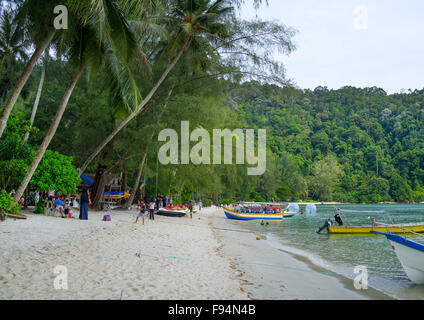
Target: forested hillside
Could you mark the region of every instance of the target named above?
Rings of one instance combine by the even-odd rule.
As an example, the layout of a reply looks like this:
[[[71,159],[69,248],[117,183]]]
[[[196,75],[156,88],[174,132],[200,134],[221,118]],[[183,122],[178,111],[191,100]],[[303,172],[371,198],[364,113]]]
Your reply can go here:
[[[379,88],[364,88],[345,87],[338,90],[330,90],[324,87],[318,87],[314,90],[299,90],[255,83],[245,83],[230,93],[227,101],[252,128],[268,128],[268,144],[273,153],[280,157],[294,159],[301,176],[307,180],[305,184],[293,183],[292,171],[285,177],[283,169],[281,196],[286,197],[295,193],[306,195],[317,200],[331,200],[355,202],[404,201],[424,201],[424,90],[391,95]]]
[[[67,1],[70,29],[57,29],[52,25],[55,18],[54,9],[61,1],[18,0],[2,1],[4,8],[0,16],[0,189],[14,195],[13,203],[17,203],[23,195],[36,190],[41,192],[54,189],[65,194],[75,193],[80,180],[77,170],[99,177],[93,188],[94,207],[98,207],[103,198],[105,175],[114,173],[122,178],[122,188],[140,196],[140,182],[144,180],[143,195],[174,194],[176,200],[185,201],[192,199],[297,200],[341,201],[345,202],[424,201],[424,90],[391,95],[378,88],[362,89],[347,87],[335,91],[320,87],[312,91],[293,88],[286,77],[284,65],[274,57],[273,52],[289,54],[296,49],[292,40],[296,33],[294,29],[279,22],[256,19],[244,20],[237,13],[244,2],[260,6],[264,1],[220,0],[171,0],[141,1],[135,0]],[[162,165],[158,160],[158,134],[163,129],[181,130],[181,121],[190,121],[190,129],[203,128],[211,134],[214,129],[267,129],[267,160],[265,174],[257,176],[247,175],[247,165],[172,164]]]

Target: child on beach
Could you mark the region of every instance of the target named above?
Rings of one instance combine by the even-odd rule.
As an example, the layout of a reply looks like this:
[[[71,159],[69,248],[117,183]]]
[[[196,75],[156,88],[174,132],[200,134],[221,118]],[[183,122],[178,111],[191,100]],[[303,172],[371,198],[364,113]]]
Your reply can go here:
[[[142,225],[144,225],[144,219],[146,211],[146,204],[145,206],[144,201],[141,201],[140,205],[139,206],[139,211],[137,215],[136,220],[134,223],[137,223],[140,216],[142,219]]]
[[[72,217],[73,211],[72,213],[73,205],[73,200],[71,200],[69,206],[68,214],[68,218],[72,218]]]
[[[69,211],[69,201],[67,200],[66,199],[63,206],[64,210],[64,213],[65,217],[68,217]]]
[[[193,206],[192,201],[190,201],[189,205],[190,215],[191,220],[192,218],[193,210]]]

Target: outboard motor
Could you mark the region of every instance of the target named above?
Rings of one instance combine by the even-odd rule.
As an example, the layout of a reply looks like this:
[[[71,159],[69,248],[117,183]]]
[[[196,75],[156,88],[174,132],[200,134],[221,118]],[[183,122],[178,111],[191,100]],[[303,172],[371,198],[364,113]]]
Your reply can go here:
[[[331,226],[332,225],[332,221],[331,219],[327,219],[322,227],[316,230],[316,231],[318,234],[323,230]]]
[[[339,213],[336,213],[335,217],[334,215],[335,221],[339,224],[337,225],[341,226],[343,225],[343,221]]]

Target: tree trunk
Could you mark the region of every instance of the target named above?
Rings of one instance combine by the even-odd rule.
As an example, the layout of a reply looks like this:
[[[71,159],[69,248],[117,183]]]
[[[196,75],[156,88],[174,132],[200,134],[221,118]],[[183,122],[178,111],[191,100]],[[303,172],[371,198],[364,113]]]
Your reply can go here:
[[[33,160],[31,165],[28,170],[16,193],[14,198],[15,204],[18,202],[24,191],[30,181],[42,158],[46,150],[55,134],[68,103],[74,88],[84,70],[87,63],[85,63],[78,72],[75,73],[63,97],[55,117],[38,151]]]
[[[110,134],[88,158],[83,165],[80,170],[80,174],[84,173],[84,172],[87,167],[91,162],[97,155],[117,134],[124,126],[138,115],[143,110],[145,106],[150,100],[163,82],[169,73],[174,67],[184,52],[188,47],[190,43],[191,38],[187,37],[185,44],[180,51],[177,56],[167,68],[159,80],[151,90],[149,93],[134,112],[119,124],[117,128]]]
[[[137,175],[136,181],[131,195],[129,199],[126,203],[124,207],[127,208],[133,203],[136,193],[137,193],[140,180],[146,157],[147,156],[149,147],[154,135],[154,131],[153,131],[148,142],[144,156],[139,168]],[[170,97],[174,88],[174,86],[169,92],[165,102],[162,110],[157,119],[158,124],[161,117],[167,106]]]
[[[124,207],[127,208],[133,203],[135,196],[138,190],[139,185],[141,178],[146,158],[148,153],[148,149],[146,149],[146,151],[140,164],[137,175],[135,184],[134,185],[131,195]]]
[[[106,184],[107,172],[106,167],[101,165],[98,165],[97,171],[95,176],[95,180],[92,191],[92,208],[97,209],[95,210],[100,210],[101,206],[101,201],[103,201],[104,197],[104,189]]]
[[[47,64],[49,55],[49,46],[47,46],[45,54],[46,56],[42,69],[42,72],[37,92],[31,115],[30,122],[30,128],[32,127],[35,117],[38,107],[44,82],[46,69]],[[29,131],[25,133],[25,134],[23,142],[24,143],[28,140],[29,136]]]
[[[125,193],[127,190],[127,170],[126,163],[124,160],[122,167],[123,165],[123,176],[121,186],[123,192]],[[126,200],[127,199],[123,198],[121,200],[121,205],[125,205]]]
[[[0,120],[0,139],[6,127],[8,119],[13,108],[17,100],[33,69],[36,63],[40,57],[52,40],[55,34],[55,31],[53,31],[40,46],[38,46],[28,62],[25,68],[6,103],[1,115]]]

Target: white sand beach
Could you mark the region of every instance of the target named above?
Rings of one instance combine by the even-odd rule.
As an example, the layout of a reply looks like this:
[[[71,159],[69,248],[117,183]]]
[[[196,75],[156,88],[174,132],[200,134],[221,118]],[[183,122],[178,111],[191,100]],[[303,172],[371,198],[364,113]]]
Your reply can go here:
[[[156,216],[154,221],[146,220],[144,225],[134,224],[135,214],[130,211],[111,211],[112,222],[102,222],[103,212],[89,212],[89,220],[65,219],[29,214],[27,220],[8,219],[0,224],[0,299],[194,299],[198,300],[221,299],[380,299],[387,297],[374,291],[365,294],[352,289],[340,278],[316,272],[304,272],[293,270],[284,270],[243,263],[246,257],[255,257],[254,262],[281,264],[299,269],[312,269],[308,263],[283,252],[278,257],[278,261],[271,261],[276,255],[269,256],[261,247],[266,243],[256,240],[254,235],[226,229],[222,211],[212,208],[204,208],[191,219],[187,217],[179,218]],[[54,285],[54,268],[59,265],[66,266],[68,274],[68,290],[55,290]]]

